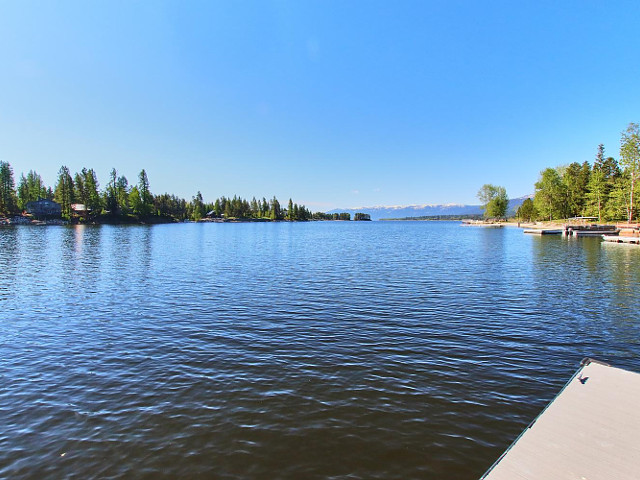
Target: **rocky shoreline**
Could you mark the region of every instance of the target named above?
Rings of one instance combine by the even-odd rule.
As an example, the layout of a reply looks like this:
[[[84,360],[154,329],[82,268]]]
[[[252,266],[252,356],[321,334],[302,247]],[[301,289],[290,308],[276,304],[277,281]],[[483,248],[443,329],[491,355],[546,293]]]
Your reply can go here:
[[[65,225],[69,223],[68,221],[57,219],[42,220],[32,219],[27,217],[21,216],[15,216],[11,217],[0,217],[0,226],[21,225]]]

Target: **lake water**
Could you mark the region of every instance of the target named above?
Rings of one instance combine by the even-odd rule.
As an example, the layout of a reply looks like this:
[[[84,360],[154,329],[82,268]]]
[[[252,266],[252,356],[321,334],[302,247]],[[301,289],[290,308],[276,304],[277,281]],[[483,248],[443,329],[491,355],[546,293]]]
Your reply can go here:
[[[584,356],[591,356],[624,368],[640,371],[640,248],[601,244],[599,240],[525,236],[520,229],[463,228],[454,222],[318,222],[266,224],[192,224],[144,226],[0,227],[0,477],[33,478],[400,479],[477,479],[568,380]]]

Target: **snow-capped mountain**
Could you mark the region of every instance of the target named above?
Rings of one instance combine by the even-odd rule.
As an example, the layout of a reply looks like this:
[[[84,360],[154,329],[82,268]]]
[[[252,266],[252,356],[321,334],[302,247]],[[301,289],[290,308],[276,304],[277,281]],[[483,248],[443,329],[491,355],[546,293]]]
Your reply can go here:
[[[372,220],[378,220],[386,218],[401,218],[446,215],[465,215],[482,214],[481,205],[449,204],[433,204],[411,205],[389,206],[378,206],[336,209],[332,210],[326,213],[335,213],[346,212],[351,213],[352,217],[358,212],[369,214]],[[514,212],[522,203],[525,199],[530,198],[530,195],[509,200],[509,213]]]

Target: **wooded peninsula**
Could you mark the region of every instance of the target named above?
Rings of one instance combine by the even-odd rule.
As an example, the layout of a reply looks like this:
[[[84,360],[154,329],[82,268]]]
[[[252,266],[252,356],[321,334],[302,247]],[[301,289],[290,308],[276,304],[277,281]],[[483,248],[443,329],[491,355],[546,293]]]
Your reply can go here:
[[[111,170],[107,186],[101,190],[95,170],[85,168],[73,175],[65,165],[60,168],[55,188],[47,187],[38,173],[33,170],[21,175],[16,189],[12,168],[9,163],[0,161],[0,216],[14,216],[26,214],[30,217],[56,217],[75,222],[108,223],[165,223],[189,220],[200,221],[207,219],[214,221],[297,221],[320,220],[352,220],[349,213],[313,213],[303,205],[297,205],[290,198],[287,207],[283,207],[275,196],[271,200],[254,198],[250,201],[236,196],[229,198],[222,196],[213,202],[206,203],[200,191],[189,201],[168,193],[157,195],[151,194],[148,176],[144,169],[139,173],[137,184],[130,184],[125,176],[119,176],[115,168]],[[356,214],[355,220],[366,220],[362,214]]]

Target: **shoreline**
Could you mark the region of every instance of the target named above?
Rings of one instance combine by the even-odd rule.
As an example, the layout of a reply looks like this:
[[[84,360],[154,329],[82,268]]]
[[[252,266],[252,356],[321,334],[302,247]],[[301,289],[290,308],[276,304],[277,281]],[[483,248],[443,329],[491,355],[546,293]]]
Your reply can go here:
[[[21,225],[36,226],[55,226],[78,225],[146,225],[169,224],[198,223],[300,223],[332,221],[341,222],[359,222],[364,220],[315,219],[303,220],[296,220],[261,218],[205,218],[198,220],[179,220],[172,217],[151,216],[142,218],[130,217],[119,217],[103,216],[83,221],[83,219],[75,218],[71,220],[65,220],[57,218],[47,219],[36,219],[23,216],[14,216],[10,217],[0,217],[0,226],[17,226]]]
[[[87,221],[82,221],[82,219],[75,218],[71,220],[66,220],[59,218],[50,218],[40,219],[23,216],[14,216],[10,217],[0,217],[0,226],[16,226],[20,225],[37,226],[54,226],[77,225],[123,225],[130,224],[134,225],[155,224],[180,223],[176,219],[165,217],[147,217],[140,219],[133,217],[102,217],[91,219]]]

